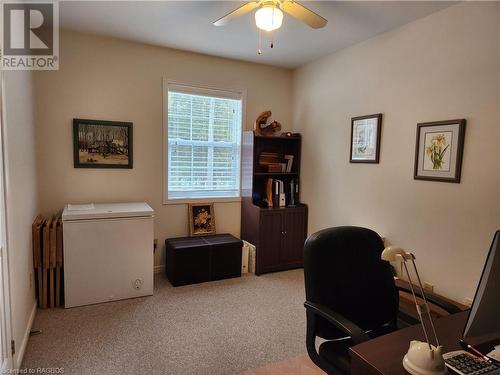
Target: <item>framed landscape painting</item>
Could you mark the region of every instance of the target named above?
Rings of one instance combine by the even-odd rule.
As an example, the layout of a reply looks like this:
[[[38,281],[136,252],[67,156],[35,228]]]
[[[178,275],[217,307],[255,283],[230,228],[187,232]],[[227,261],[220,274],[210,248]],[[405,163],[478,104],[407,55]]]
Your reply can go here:
[[[381,133],[382,113],[372,115],[355,117],[351,119],[351,134],[350,157],[350,163],[379,163]]]
[[[417,126],[414,179],[459,183],[461,176],[461,169],[464,143],[466,119],[459,119],[453,120],[424,123],[419,123]]]
[[[131,169],[133,166],[133,132],[132,123],[128,122],[120,122],[82,119],[73,119],[74,168],[126,168]]]

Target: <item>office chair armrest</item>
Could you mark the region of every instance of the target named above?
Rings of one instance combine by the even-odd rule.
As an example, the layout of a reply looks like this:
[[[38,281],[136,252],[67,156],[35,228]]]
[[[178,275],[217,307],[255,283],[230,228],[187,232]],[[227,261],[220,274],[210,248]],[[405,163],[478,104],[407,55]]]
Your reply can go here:
[[[371,338],[361,328],[340,314],[334,311],[323,305],[306,301],[304,304],[306,310],[322,317],[334,325],[340,330],[347,335],[351,337],[352,341],[356,344],[369,340]]]
[[[436,295],[426,293],[426,297],[427,301],[441,308],[450,314],[454,314],[463,311],[459,307],[444,299]],[[410,288],[406,286],[402,285],[396,285],[397,290],[412,294],[412,292]],[[420,290],[414,287],[414,291],[416,296],[422,298],[422,294]]]

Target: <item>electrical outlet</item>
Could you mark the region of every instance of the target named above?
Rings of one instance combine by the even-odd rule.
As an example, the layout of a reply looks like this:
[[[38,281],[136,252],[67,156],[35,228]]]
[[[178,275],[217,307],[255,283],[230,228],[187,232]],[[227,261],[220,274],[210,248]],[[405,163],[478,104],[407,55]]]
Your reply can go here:
[[[133,281],[133,288],[137,290],[140,290],[142,286],[143,282],[143,280],[141,279],[135,279],[137,280]]]
[[[423,289],[424,287],[425,291],[427,291],[432,293],[434,290],[434,285],[427,282],[423,282]]]
[[[464,304],[465,305],[469,307],[471,307],[473,302],[474,301],[470,298],[464,298],[463,302]]]

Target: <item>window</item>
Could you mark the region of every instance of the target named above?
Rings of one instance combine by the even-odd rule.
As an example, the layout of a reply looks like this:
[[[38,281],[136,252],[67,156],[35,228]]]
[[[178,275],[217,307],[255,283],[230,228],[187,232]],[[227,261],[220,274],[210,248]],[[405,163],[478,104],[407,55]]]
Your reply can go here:
[[[242,120],[242,108],[243,94],[241,93],[168,84],[167,111],[167,191],[166,200],[206,198],[228,198],[240,196],[240,163]]]

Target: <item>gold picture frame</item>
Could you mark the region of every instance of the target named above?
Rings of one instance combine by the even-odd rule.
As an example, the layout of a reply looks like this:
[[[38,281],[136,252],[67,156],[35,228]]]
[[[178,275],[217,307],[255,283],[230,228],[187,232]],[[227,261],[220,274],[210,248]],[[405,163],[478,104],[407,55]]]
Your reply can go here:
[[[214,203],[201,203],[199,204],[188,204],[189,228],[189,235],[194,236],[209,235],[216,234],[214,207]]]

